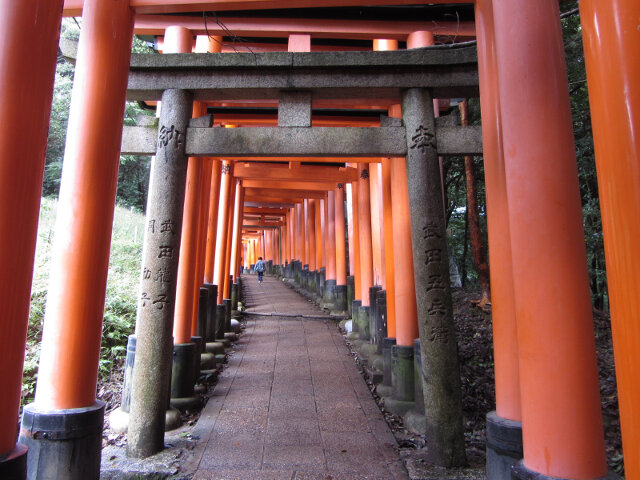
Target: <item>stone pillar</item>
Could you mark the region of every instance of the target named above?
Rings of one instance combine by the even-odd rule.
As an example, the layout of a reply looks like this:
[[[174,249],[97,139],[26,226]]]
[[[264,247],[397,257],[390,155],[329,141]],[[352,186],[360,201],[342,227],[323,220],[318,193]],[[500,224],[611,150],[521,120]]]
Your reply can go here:
[[[191,114],[193,100],[190,93],[180,90],[168,90],[163,93],[157,154],[152,163],[147,210],[147,228],[144,241],[141,289],[136,326],[137,346],[133,376],[134,388],[131,401],[131,418],[128,436],[127,455],[143,459],[163,449],[164,442],[164,430],[166,403],[172,362],[172,333],[179,246],[186,180],[187,158],[184,152],[185,145],[184,136]]]
[[[416,303],[418,310],[418,324],[420,332],[423,374],[426,380],[423,384],[426,418],[426,437],[430,446],[428,456],[433,463],[448,467],[466,464],[461,398],[460,377],[449,281],[448,258],[442,199],[442,186],[435,140],[435,123],[432,97],[426,89],[410,89],[403,92],[402,109],[407,138],[407,175],[410,206]]]
[[[26,474],[26,446],[16,443],[26,337],[27,333],[31,288],[46,145],[55,69],[61,15],[62,1],[41,0],[30,2],[4,2],[0,19],[0,41],[3,46],[3,61],[5,65],[0,76],[0,91],[4,92],[0,114],[3,125],[7,126],[7,133],[0,137],[0,204],[2,211],[0,218],[0,230],[3,246],[0,256],[0,302],[3,306],[3,313],[0,319],[0,350],[3,354],[0,369],[0,383],[2,390],[0,397],[0,477],[23,479]]]
[[[84,5],[82,33],[80,37],[69,119],[68,131],[52,255],[52,261],[35,402],[24,408],[20,441],[28,446],[28,478],[98,478],[99,472],[104,403],[95,399],[113,214],[116,192],[125,98],[133,29],[133,16],[127,0],[107,3],[89,0]],[[30,22],[36,22],[41,13],[38,8]],[[46,19],[48,9],[42,6],[42,14]],[[102,113],[95,116],[95,107]]]
[[[639,19],[640,15],[640,4],[632,0],[612,0],[608,2],[581,0],[580,9],[598,179],[599,198],[601,209],[614,349],[626,478],[640,478],[640,416],[636,413],[640,402],[640,387],[637,371],[640,334],[634,326],[640,316],[640,295],[635,286],[640,284],[640,253],[635,240],[640,237],[640,200],[637,194],[640,190],[640,177],[637,173],[640,157],[640,62],[638,45],[640,41]]]

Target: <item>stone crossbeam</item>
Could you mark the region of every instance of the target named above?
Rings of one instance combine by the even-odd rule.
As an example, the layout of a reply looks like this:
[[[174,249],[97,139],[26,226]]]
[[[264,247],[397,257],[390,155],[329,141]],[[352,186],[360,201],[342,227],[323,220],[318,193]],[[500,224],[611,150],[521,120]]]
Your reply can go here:
[[[186,152],[188,156],[224,157],[224,159],[250,157],[333,157],[346,158],[369,157],[404,157],[407,151],[404,127],[368,127],[364,128],[346,127],[315,127],[309,128],[265,127],[263,128],[187,128],[186,133]],[[436,127],[436,141],[438,154],[442,156],[463,155],[482,155],[481,128],[476,126],[470,127]],[[132,155],[155,155],[158,132],[156,127],[124,127],[121,153]]]

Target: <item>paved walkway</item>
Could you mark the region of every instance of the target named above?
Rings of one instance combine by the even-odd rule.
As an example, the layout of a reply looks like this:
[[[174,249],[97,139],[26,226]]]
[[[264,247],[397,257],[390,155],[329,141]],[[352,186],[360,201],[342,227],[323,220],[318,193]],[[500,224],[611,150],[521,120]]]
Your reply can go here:
[[[395,449],[396,443],[355,364],[334,321],[313,318],[247,315],[247,326],[215,388],[213,394],[192,433],[201,439],[188,462],[195,479],[264,480],[380,480],[409,478]],[[276,279],[267,276],[260,286],[255,276],[244,276],[244,301],[248,312],[323,315],[320,310]]]

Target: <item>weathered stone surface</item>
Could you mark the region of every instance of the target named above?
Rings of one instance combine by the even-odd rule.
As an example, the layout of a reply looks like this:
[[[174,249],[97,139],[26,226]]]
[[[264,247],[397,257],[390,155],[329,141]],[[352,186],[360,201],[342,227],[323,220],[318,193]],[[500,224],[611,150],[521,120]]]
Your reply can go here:
[[[188,128],[186,134],[187,152],[189,156],[337,156],[345,157],[372,156],[406,156],[405,129],[401,126],[370,128],[327,127],[309,128],[292,127],[288,128],[239,128],[233,129],[213,128],[209,129],[195,128]],[[444,126],[436,129],[436,141],[439,155],[482,155],[481,127],[477,126],[466,127]],[[156,151],[157,128],[150,127],[124,127],[121,154],[140,155],[154,155]]]
[[[431,48],[389,52],[353,52],[301,53],[273,52],[250,54],[237,53],[233,55],[217,54],[133,55],[128,92],[129,100],[158,100],[162,90],[176,84],[193,91],[197,100],[204,99],[214,100],[250,98],[277,99],[281,89],[310,90],[315,98],[370,98],[399,97],[401,89],[419,86],[433,88],[438,98],[478,96],[477,62],[475,47],[466,47]]]
[[[182,90],[167,90],[162,97],[163,106],[158,141],[159,148],[151,169],[142,265],[141,284],[136,325],[136,356],[133,372],[133,383],[127,453],[134,457],[145,457],[160,451],[163,447],[165,416],[172,360],[172,334],[177,272],[186,178],[187,160],[184,150],[184,134],[191,115],[193,99],[190,93]]]
[[[436,464],[448,467],[463,465],[466,461],[465,457],[461,397],[460,377],[448,268],[448,254],[443,213],[442,190],[435,131],[432,97],[426,89],[411,89],[404,92],[402,108],[407,140],[407,173],[410,207],[415,285],[422,357],[423,389],[426,417],[426,434],[430,460]]]
[[[284,91],[280,94],[278,106],[278,126],[283,127],[311,127],[312,100],[311,93],[307,91]]]
[[[193,156],[338,156],[344,157],[357,156],[403,156],[407,153],[404,129],[400,127],[378,128],[339,127],[305,128],[292,127],[290,128],[264,127],[259,129],[253,128],[240,128],[228,129],[222,128],[200,129],[189,129],[187,136],[187,154]]]

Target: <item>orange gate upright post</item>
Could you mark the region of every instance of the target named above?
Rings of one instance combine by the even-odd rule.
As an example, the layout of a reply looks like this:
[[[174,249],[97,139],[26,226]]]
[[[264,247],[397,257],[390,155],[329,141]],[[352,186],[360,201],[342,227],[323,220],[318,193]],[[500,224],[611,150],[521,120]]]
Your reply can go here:
[[[522,458],[522,434],[518,356],[517,330],[513,286],[513,271],[511,257],[511,237],[509,225],[509,214],[501,133],[501,123],[494,33],[492,0],[477,0],[475,9],[477,34],[483,132],[483,147],[485,174],[489,249],[491,261],[490,275],[492,294],[492,313],[496,399],[496,411],[487,413],[487,478],[507,478],[510,474],[511,465]]]
[[[316,209],[315,225],[316,237],[316,293],[321,299],[324,289],[324,282],[326,270],[324,263],[325,254],[324,253],[324,231],[323,227],[324,221],[324,199],[315,199]]]
[[[2,122],[12,133],[0,136],[0,195],[2,210],[0,217],[0,233],[3,239],[3,248],[0,257],[0,269],[3,273],[0,283],[0,297],[4,312],[0,319],[0,350],[3,354],[0,376],[2,391],[0,398],[0,477],[22,479],[26,476],[26,446],[16,443],[18,425],[16,421],[20,404],[23,366],[28,320],[41,191],[60,24],[62,1],[41,0],[34,2],[4,2],[0,19],[0,36],[3,47],[3,61],[5,65],[0,76],[0,89],[3,93],[0,115]]]
[[[326,264],[325,281],[324,300],[329,308],[335,309],[336,291],[336,238],[335,229],[336,209],[335,202],[336,196],[335,191],[330,190],[327,195],[326,210],[327,214],[326,223]]]
[[[347,194],[350,201],[350,206],[349,211],[351,215],[351,221],[349,225],[350,230],[349,234],[350,242],[350,267],[353,266],[350,273],[353,278],[353,296],[348,296],[351,313],[353,318],[352,329],[355,338],[359,335],[359,327],[357,319],[359,314],[360,306],[362,305],[361,280],[360,267],[361,263],[360,256],[359,214],[358,203],[358,181],[351,183]],[[353,258],[353,265],[351,265],[351,258]]]
[[[638,325],[640,314],[640,295],[634,286],[640,284],[640,255],[636,240],[640,235],[640,120],[640,31],[640,3],[630,0],[612,0],[604,3],[591,0],[582,0],[580,8],[591,113],[603,230],[617,380],[626,478],[640,478],[640,415],[637,410],[640,403],[640,383],[638,379],[640,332]]]
[[[513,478],[541,478],[594,479],[606,476],[606,466],[593,326],[579,188],[558,1],[541,0],[537,2],[493,2],[494,25],[502,123],[502,132],[510,226],[519,355],[524,460],[512,468]]]
[[[347,260],[346,256],[347,246],[347,240],[345,234],[345,189],[343,184],[338,184],[334,191],[335,199],[334,221],[335,231],[335,247],[336,257],[335,261],[336,269],[335,306],[336,312],[345,312],[348,310],[347,293]]]
[[[228,205],[229,209],[226,240],[226,247],[224,257],[224,289],[223,304],[225,308],[225,316],[224,320],[225,330],[225,339],[230,332],[231,310],[231,287],[232,279],[230,274],[233,226],[235,217],[235,208],[236,196],[239,194],[240,182],[232,176],[232,182],[230,188]]]
[[[20,441],[28,446],[28,478],[61,478],[68,475],[74,478],[99,478],[102,429],[105,403],[96,400],[96,390],[105,294],[126,90],[133,30],[133,16],[127,0],[108,3],[90,0],[84,3],[83,27],[79,43],[54,241],[52,249],[52,262],[35,401],[24,408]],[[48,9],[42,4],[42,11],[34,12],[33,22],[42,14],[47,18]],[[76,433],[78,423],[82,425],[82,433]],[[96,107],[101,115],[95,115]]]
[[[243,214],[242,197],[242,186],[238,181],[235,201],[232,238],[230,268],[230,273],[232,278],[230,295],[232,311],[237,310],[238,294],[238,288],[237,269],[240,255],[239,254],[239,240],[241,237],[241,231]]]
[[[317,216],[316,206],[317,200],[313,199],[306,199],[307,221],[306,237],[308,248],[308,267],[306,289],[314,294],[317,287],[317,260],[316,251],[317,247],[316,242],[317,238],[316,233],[316,214]]]
[[[359,177],[358,184],[358,225],[360,268],[360,279],[361,299],[362,303],[356,318],[357,318],[360,340],[367,341],[371,338],[370,319],[370,290],[373,286],[373,262],[372,239],[371,207],[370,200],[370,183],[369,164],[360,163],[358,166]]]

